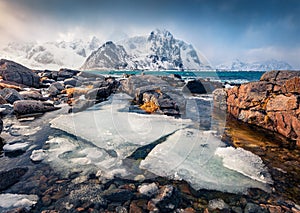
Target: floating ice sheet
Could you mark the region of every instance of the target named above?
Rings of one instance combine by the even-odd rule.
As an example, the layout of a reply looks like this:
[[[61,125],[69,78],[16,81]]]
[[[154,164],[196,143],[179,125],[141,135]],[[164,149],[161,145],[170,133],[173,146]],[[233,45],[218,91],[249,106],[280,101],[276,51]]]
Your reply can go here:
[[[248,166],[243,169],[243,165],[236,167],[232,166],[229,170],[227,163],[225,167],[221,157],[215,154],[219,147],[225,145],[217,138],[216,138],[208,132],[206,132],[194,129],[183,129],[170,136],[164,143],[157,145],[141,163],[140,167],[148,170],[157,175],[186,180],[197,190],[202,188],[206,189],[217,190],[236,193],[245,192],[247,188],[260,188],[264,190],[268,189],[267,184],[263,183],[261,179],[257,178],[253,179],[244,175],[246,173],[255,170],[256,172],[267,173],[261,164],[257,165],[259,157],[254,155],[246,159],[248,162],[243,164]],[[243,150],[236,151],[241,153],[236,156],[235,155],[231,156],[236,159],[238,163],[242,163],[245,155]],[[227,149],[233,151],[229,148],[222,148],[225,153]],[[225,157],[229,159],[232,153],[230,153]],[[235,162],[227,160],[228,165]]]
[[[63,115],[51,121],[51,127],[57,128],[91,142],[98,147],[108,150],[115,150],[119,157],[124,158],[129,155],[139,147],[152,143],[160,138],[186,126],[192,122],[189,120],[177,119],[169,116],[142,114],[128,112],[131,98],[124,94],[116,94],[113,98],[94,107],[87,111],[77,113],[68,115]]]

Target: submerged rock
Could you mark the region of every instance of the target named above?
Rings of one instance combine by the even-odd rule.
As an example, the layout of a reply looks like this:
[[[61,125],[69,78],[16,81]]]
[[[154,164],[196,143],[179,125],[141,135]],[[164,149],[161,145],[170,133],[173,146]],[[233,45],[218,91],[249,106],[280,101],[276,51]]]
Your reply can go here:
[[[21,178],[28,170],[28,168],[16,168],[6,171],[0,171],[0,191],[4,190],[18,182]]]
[[[20,115],[38,113],[42,113],[59,109],[59,107],[55,107],[53,104],[45,102],[38,101],[32,100],[20,100],[22,101],[18,101],[14,102],[14,112]]]

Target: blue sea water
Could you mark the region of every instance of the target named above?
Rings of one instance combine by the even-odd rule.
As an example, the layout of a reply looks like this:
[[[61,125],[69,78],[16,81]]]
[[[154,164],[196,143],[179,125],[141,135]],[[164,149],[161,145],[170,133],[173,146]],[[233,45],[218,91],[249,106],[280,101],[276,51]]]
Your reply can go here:
[[[213,81],[220,81],[224,83],[226,82],[232,84],[238,84],[255,81],[258,81],[260,78],[264,73],[263,71],[233,71],[235,72],[229,71],[175,71],[125,71],[115,70],[112,70],[108,71],[88,71],[93,73],[98,74],[109,76],[123,76],[123,74],[133,74],[138,75],[143,73],[147,75],[166,76],[168,76],[172,74],[176,74],[181,75],[183,79],[204,78],[208,78]]]

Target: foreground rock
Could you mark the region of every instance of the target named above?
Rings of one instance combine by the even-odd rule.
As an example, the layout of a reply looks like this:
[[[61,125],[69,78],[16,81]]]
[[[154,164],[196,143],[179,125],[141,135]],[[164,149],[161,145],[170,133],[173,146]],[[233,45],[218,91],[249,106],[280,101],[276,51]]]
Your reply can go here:
[[[182,114],[185,110],[185,100],[182,94],[178,88],[182,88],[182,80],[178,79],[166,77],[163,78],[155,76],[145,75],[139,76],[132,76],[122,82],[122,90],[128,94],[133,97],[133,101],[138,105],[140,105],[142,109],[149,113],[153,112],[157,112],[168,115],[178,115]]]
[[[0,62],[0,75],[4,80],[9,81],[10,81],[25,85],[38,88],[40,84],[40,77],[31,70],[15,62],[3,59],[1,59]]]
[[[227,111],[236,118],[244,122],[256,125],[279,133],[295,142],[300,146],[300,72],[290,71],[270,71],[272,72],[265,73],[258,82],[252,82],[231,88],[227,90]]]
[[[20,115],[38,113],[42,113],[55,110],[59,108],[50,103],[33,100],[22,100],[14,102],[14,110],[16,114]]]
[[[20,180],[22,176],[26,173],[28,169],[26,168],[15,168],[8,171],[0,171],[0,191],[4,190],[16,183]]]

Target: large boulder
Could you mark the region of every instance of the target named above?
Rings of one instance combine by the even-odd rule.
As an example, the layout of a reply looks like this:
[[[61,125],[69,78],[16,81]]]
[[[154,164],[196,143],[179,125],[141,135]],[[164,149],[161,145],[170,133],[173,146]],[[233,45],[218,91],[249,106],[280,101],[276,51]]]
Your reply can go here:
[[[0,96],[2,96],[6,101],[7,102],[11,104],[12,104],[16,101],[20,100],[24,100],[23,99],[22,95],[18,94],[20,93],[14,89],[9,88],[5,88],[2,90],[0,90]]]
[[[0,62],[0,75],[4,80],[9,81],[16,82],[16,83],[25,85],[30,87],[34,87],[38,88],[40,85],[40,77],[35,73],[31,70],[15,62],[3,59],[1,59]]]
[[[294,71],[272,71],[264,74],[258,82],[253,82],[234,87],[227,90],[227,108],[228,112],[239,120],[265,128],[279,133],[295,142],[300,146],[300,72]]]
[[[178,87],[183,86],[180,83],[180,79],[177,80],[178,84],[174,83],[174,79],[170,80],[172,78],[164,78],[155,76],[147,75],[140,75],[138,76],[131,76],[127,79],[121,82],[122,85],[121,90],[126,93],[133,97],[133,101],[138,105],[140,105],[142,109],[149,113],[153,112],[157,112],[168,115],[176,115],[184,114],[186,102],[184,96]]]
[[[59,109],[59,108],[54,106],[53,104],[45,102],[33,100],[22,100],[14,102],[14,112],[19,115],[30,114],[38,113],[42,113]]]

